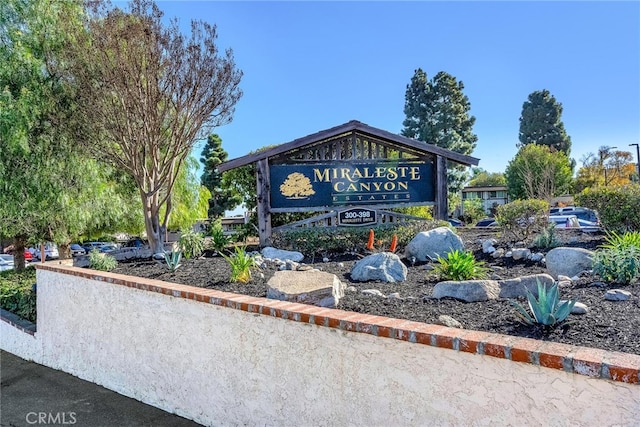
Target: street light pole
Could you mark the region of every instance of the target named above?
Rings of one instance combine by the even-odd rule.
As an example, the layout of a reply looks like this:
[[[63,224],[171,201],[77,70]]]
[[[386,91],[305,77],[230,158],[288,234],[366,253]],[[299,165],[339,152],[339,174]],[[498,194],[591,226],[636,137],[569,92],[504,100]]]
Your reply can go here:
[[[636,167],[637,171],[639,180],[640,180],[640,145],[637,143],[631,143],[633,144],[629,144],[629,146],[635,146],[636,148],[636,155],[637,165],[636,163],[637,169]]]

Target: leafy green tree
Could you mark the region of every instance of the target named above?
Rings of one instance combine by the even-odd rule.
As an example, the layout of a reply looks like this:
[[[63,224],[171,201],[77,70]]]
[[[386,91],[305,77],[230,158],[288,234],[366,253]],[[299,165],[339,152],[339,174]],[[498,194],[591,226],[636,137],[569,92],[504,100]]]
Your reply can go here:
[[[463,94],[464,84],[448,73],[440,71],[430,82],[422,69],[417,69],[406,90],[404,112],[406,117],[403,123],[402,135],[457,152],[467,155],[471,155],[476,145],[477,137],[472,130],[476,118],[469,114],[471,106],[467,96]],[[448,190],[456,199],[466,180],[466,167],[449,162],[448,167]]]
[[[547,89],[540,91],[535,91],[528,96],[528,100],[523,103],[522,111],[520,119],[519,140],[520,142],[519,147],[530,144],[546,145],[556,151],[563,151],[569,158],[571,149],[571,140],[565,130],[561,117],[563,109],[562,104],[557,102]]]
[[[220,164],[227,160],[228,154],[222,147],[222,141],[217,134],[210,134],[203,149],[200,160],[204,167],[203,173],[201,177],[201,182],[209,191],[211,196],[208,200],[208,218],[212,220],[223,216],[225,211],[233,209],[241,204],[242,200],[240,194],[234,191],[228,186],[223,186],[223,174],[219,173],[216,169]]]
[[[506,179],[504,173],[498,173],[488,172],[480,168],[472,168],[472,176],[469,181],[468,186],[502,186],[506,185]]]
[[[551,147],[535,144],[529,144],[523,146],[509,163],[505,173],[508,191],[512,199],[537,199],[549,201],[554,197],[562,195],[570,191],[572,183],[572,175],[570,161],[564,152],[554,152]]]
[[[196,142],[210,133],[213,128],[231,121],[235,105],[242,94],[239,85],[242,73],[236,68],[231,50],[220,52],[216,43],[217,35],[216,27],[201,21],[192,21],[190,36],[183,35],[176,20],[167,24],[162,19],[163,14],[152,0],[132,0],[126,12],[118,8],[106,9],[103,1],[96,1],[98,7],[93,9],[86,23],[88,38],[78,33],[75,48],[70,50],[70,60],[74,65],[73,78],[80,86],[79,95],[82,117],[101,132],[87,132],[85,138],[94,155],[109,162],[131,176],[138,189],[142,204],[147,237],[153,253],[161,253],[173,206],[171,199],[180,171]]]
[[[207,212],[211,195],[208,189],[200,183],[195,172],[197,168],[198,161],[195,157],[189,156],[186,160],[186,167],[181,169],[171,196],[172,214],[169,223],[169,229],[174,230],[186,230],[191,229],[196,222],[207,217]]]

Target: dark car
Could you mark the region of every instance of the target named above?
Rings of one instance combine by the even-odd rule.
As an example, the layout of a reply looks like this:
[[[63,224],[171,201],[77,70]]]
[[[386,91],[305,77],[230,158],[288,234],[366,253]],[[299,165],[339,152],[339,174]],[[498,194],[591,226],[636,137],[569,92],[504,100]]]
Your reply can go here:
[[[463,222],[456,219],[450,218],[449,217],[448,222],[454,227],[463,227],[464,225],[464,223]]]
[[[476,223],[475,226],[476,227],[488,227],[497,226],[497,222],[496,222],[495,218],[484,218]]]
[[[77,256],[86,255],[86,251],[83,247],[78,244],[72,244],[69,246],[72,257],[73,256]]]

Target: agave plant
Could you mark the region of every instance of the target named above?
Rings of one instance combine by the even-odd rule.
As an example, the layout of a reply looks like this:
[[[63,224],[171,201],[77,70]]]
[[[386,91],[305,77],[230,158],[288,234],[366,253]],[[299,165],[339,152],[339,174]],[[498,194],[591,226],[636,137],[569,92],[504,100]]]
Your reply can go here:
[[[169,252],[164,252],[165,261],[169,270],[173,272],[179,268],[181,264],[180,263],[182,255],[181,251],[173,251]]]
[[[538,291],[538,299],[527,289],[527,298],[531,314],[518,302],[511,302],[513,306],[517,309],[516,314],[521,320],[530,325],[537,324],[552,326],[565,320],[570,313],[576,302],[572,300],[568,301],[560,301],[559,297],[558,284],[554,283],[548,290],[546,286],[537,281]]]

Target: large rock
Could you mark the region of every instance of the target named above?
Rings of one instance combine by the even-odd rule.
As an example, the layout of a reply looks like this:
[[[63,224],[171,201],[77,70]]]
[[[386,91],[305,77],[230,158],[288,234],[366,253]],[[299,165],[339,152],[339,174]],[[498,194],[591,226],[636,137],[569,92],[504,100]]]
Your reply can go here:
[[[547,274],[537,274],[511,279],[500,280],[498,283],[500,288],[499,298],[510,298],[525,297],[526,295],[526,289],[536,296],[538,295],[538,282],[548,288],[554,284],[554,278]]]
[[[333,274],[316,270],[300,272],[296,271],[285,270],[283,271],[276,271],[268,282],[267,298],[313,305],[324,307],[336,307],[339,301],[344,295],[344,291],[345,285]]]
[[[546,266],[549,273],[555,278],[561,275],[572,277],[586,270],[591,270],[593,267],[593,252],[585,249],[580,248],[558,247],[549,251],[546,256]]]
[[[290,251],[277,249],[273,247],[264,247],[261,252],[262,256],[267,259],[277,259],[285,261],[290,260],[296,262],[300,262],[304,259],[304,255],[302,253],[295,251]]]
[[[351,272],[351,279],[357,281],[364,282],[373,280],[387,282],[401,282],[406,280],[408,271],[406,267],[397,255],[389,252],[383,252],[370,255],[356,262],[353,266]]]
[[[414,257],[420,261],[426,261],[432,259],[437,259],[438,256],[445,257],[447,253],[457,250],[464,251],[464,245],[462,239],[457,235],[448,227],[440,227],[429,231],[418,233],[408,244],[405,250],[405,254],[408,259]]]
[[[468,281],[447,281],[436,284],[432,292],[432,297],[439,299],[446,297],[450,297],[467,302],[476,302],[497,299],[500,293],[500,288],[497,281],[491,280],[470,280]]]

